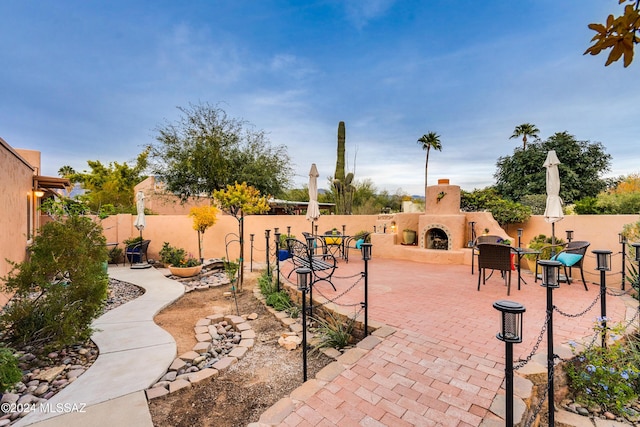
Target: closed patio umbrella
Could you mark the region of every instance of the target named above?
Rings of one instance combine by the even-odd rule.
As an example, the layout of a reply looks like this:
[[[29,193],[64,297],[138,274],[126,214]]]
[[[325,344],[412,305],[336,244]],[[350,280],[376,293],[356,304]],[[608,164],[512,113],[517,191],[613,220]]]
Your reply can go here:
[[[137,216],[134,225],[140,232],[140,237],[142,240],[142,231],[146,225],[146,220],[144,210],[145,201],[144,203],[145,196],[143,191],[138,191],[136,196],[136,200]]]
[[[547,193],[546,206],[544,214],[545,221],[552,224],[552,244],[555,245],[555,222],[561,221],[564,217],[562,206],[562,201],[559,196],[560,188],[560,182],[558,166],[560,162],[556,154],[555,150],[550,150],[543,165],[547,169],[546,174],[546,189]],[[555,249],[552,245],[552,257],[555,254]]]
[[[308,187],[309,193],[309,202],[306,216],[307,220],[311,221],[311,232],[313,235],[314,226],[314,222],[319,219],[320,215],[319,205],[317,199],[318,196],[317,181],[319,174],[315,163],[313,163],[310,170],[309,175],[309,183]]]

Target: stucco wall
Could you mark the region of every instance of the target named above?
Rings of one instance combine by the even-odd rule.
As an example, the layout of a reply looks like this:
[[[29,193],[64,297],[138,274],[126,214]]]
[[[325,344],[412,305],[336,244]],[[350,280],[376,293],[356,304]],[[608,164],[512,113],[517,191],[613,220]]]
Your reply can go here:
[[[33,219],[33,201],[32,184],[33,168],[4,141],[0,139],[0,183],[0,206],[2,206],[2,215],[0,215],[0,277],[4,277],[10,270],[10,266],[6,259],[21,263],[25,257],[29,230],[28,226],[29,218]],[[4,305],[7,299],[5,295],[0,295],[0,306]]]

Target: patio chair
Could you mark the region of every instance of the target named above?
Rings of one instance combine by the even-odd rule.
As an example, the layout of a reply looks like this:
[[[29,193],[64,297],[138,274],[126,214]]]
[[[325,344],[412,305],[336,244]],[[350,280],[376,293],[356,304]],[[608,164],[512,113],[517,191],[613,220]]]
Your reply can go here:
[[[350,236],[345,238],[344,243],[344,259],[348,264],[349,250],[351,249],[355,249],[360,251],[362,243],[366,242],[369,237],[371,233],[367,232],[365,233],[359,234],[355,236]]]
[[[571,272],[572,268],[579,268],[584,287],[587,292],[588,290],[584,276],[583,267],[583,263],[587,249],[590,245],[590,242],[584,241],[573,241],[566,244],[564,249],[552,258],[562,263],[565,275],[567,278],[567,283],[570,283]],[[569,273],[567,276],[567,266],[569,269]]]
[[[151,240],[142,240],[144,241],[131,245],[127,246],[125,250],[125,257],[124,264],[125,266],[128,259],[132,266],[135,260],[142,262],[144,258],[148,264],[147,250]]]
[[[471,273],[474,274],[474,263],[475,259],[478,255],[478,245],[484,243],[497,243],[501,239],[500,236],[494,235],[481,235],[483,236],[478,236],[471,247],[472,251],[472,260]]]
[[[507,295],[510,295],[511,275],[512,268],[511,257],[511,247],[507,245],[494,243],[481,243],[477,245],[478,253],[478,267],[479,271],[478,282],[478,291],[480,290],[481,278],[484,285],[486,281],[486,269],[500,271],[505,280],[507,287]]]

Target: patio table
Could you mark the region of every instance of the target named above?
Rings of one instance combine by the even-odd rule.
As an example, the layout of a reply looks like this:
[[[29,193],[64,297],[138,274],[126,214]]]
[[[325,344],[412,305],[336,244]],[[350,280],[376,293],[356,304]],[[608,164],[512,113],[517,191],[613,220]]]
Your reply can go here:
[[[521,273],[521,261],[524,255],[535,255],[536,261],[535,265],[537,266],[537,261],[541,252],[539,250],[535,250],[527,248],[517,247],[513,247],[512,252],[516,255],[518,259],[517,265],[518,283],[518,290],[520,290],[521,281],[526,284],[526,281],[522,278]],[[536,272],[533,273],[536,274]]]

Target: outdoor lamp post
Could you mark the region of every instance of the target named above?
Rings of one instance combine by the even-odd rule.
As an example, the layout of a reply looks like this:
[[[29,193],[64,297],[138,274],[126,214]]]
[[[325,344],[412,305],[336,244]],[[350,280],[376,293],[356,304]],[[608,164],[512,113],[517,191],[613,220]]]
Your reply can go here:
[[[522,228],[518,228],[517,230],[518,244],[518,248],[522,247],[521,246],[521,239],[523,234],[523,230]]]
[[[270,229],[265,230],[266,248],[266,264],[267,274],[269,277],[271,276],[269,262],[269,245]]]
[[[566,230],[566,235],[568,243],[569,242],[571,242],[573,238],[573,230]]]
[[[303,382],[307,382],[307,337],[306,302],[306,294],[309,284],[310,286],[309,279],[311,270],[307,268],[300,268],[296,270],[297,276],[297,288],[302,294],[302,326],[303,330],[302,343],[303,365]]]
[[[640,243],[633,243],[632,246],[634,247],[635,251],[635,260],[638,264],[638,271],[640,274]],[[639,275],[637,276],[636,277],[636,284],[637,288],[636,290],[638,293],[638,309],[639,313],[638,315],[639,321],[638,330],[640,330],[640,275]]]
[[[364,332],[365,338],[368,334],[368,261],[371,260],[372,247],[372,243],[362,243],[361,248],[362,258],[364,261],[364,319]]]
[[[621,289],[625,291],[626,279],[626,250],[627,238],[623,233],[619,233],[619,242],[622,246],[622,251],[621,249],[622,257],[622,261],[621,282]]]
[[[287,237],[289,238],[291,235],[291,226],[287,226]]]
[[[252,273],[253,269],[253,258],[254,240],[254,234],[250,234],[250,270]]]
[[[494,302],[493,307],[499,311],[501,315],[501,331],[497,334],[497,338],[505,343],[505,371],[506,393],[506,410],[505,425],[508,427],[513,427],[513,344],[522,342],[523,313],[527,310],[520,303],[504,300]]]
[[[318,226],[317,224],[314,226],[315,230],[315,235],[318,235]]]
[[[612,252],[608,250],[593,250],[592,253],[596,255],[597,261],[597,265],[596,270],[600,270],[600,293],[601,307],[602,343],[601,341],[602,348],[606,348],[607,323],[606,322],[606,271],[610,271],[611,267],[611,256]]]
[[[307,234],[305,237],[307,245],[307,250],[309,265],[313,264],[314,249],[315,237]],[[309,315],[313,316],[313,284],[311,281],[309,284],[309,298],[310,302],[309,309]]]
[[[546,314],[548,319],[547,332],[547,357],[548,379],[548,411],[549,425],[554,427],[555,423],[554,402],[554,361],[553,338],[553,303],[552,290],[559,287],[559,268],[562,264],[560,262],[551,260],[539,260],[538,263],[542,269],[542,286],[547,288],[546,297]]]
[[[280,285],[279,274],[280,276],[279,264],[280,258],[279,260],[280,241],[280,235],[279,230],[278,228],[274,228],[274,237],[276,252],[276,278],[277,276],[276,283],[276,289],[278,293],[280,290]]]

